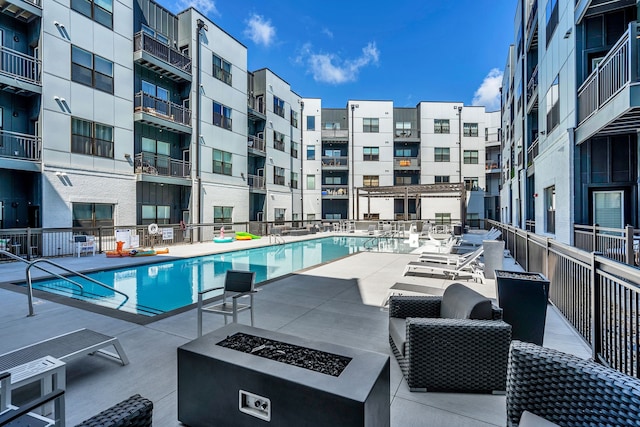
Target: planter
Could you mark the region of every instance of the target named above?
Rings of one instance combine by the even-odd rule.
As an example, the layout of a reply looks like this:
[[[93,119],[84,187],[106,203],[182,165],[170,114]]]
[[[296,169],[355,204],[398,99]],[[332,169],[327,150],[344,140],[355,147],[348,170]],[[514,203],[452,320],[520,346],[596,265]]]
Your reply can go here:
[[[503,320],[512,326],[512,339],[542,345],[543,341],[550,282],[545,276],[539,273],[496,270],[496,291],[498,303],[503,310]]]
[[[389,356],[382,354],[321,342],[238,324],[230,324],[178,348],[178,420],[192,427],[217,425],[226,426],[269,426],[390,426],[389,390],[390,386],[390,373]]]

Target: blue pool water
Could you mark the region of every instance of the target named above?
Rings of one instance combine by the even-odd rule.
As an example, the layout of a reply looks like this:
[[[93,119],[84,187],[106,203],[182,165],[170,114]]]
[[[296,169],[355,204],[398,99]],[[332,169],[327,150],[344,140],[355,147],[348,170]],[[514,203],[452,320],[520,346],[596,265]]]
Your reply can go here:
[[[34,289],[42,290],[141,315],[152,316],[178,309],[196,302],[199,291],[223,285],[225,272],[230,269],[256,271],[256,284],[365,250],[364,243],[372,239],[365,237],[327,237],[324,238],[204,256],[110,270],[87,274],[98,281],[107,284],[128,295],[129,299],[125,302],[125,298],[119,294],[77,277],[72,279],[84,286],[83,291],[67,282],[59,279],[33,282]],[[402,253],[408,253],[413,249],[401,239],[390,239],[372,250]],[[207,297],[216,295],[210,292]]]

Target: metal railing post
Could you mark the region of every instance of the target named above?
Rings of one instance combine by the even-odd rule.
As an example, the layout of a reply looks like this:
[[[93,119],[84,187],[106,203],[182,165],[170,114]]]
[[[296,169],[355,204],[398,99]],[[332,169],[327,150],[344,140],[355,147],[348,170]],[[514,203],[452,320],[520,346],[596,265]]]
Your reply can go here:
[[[592,354],[593,360],[598,361],[598,356],[602,347],[602,335],[601,331],[602,323],[602,318],[600,310],[601,300],[601,290],[597,283],[598,280],[596,256],[602,255],[601,253],[594,251],[591,256],[590,276],[591,306],[591,322]]]
[[[525,236],[526,236],[525,243],[525,271],[530,271],[529,264],[529,250],[530,238],[530,234],[527,230]]]
[[[31,237],[32,233],[31,232],[31,228],[27,226],[27,234],[25,250],[26,250],[26,257],[27,261],[31,261],[31,242],[32,244]]]
[[[102,226],[98,228],[98,253],[102,253]]]
[[[633,246],[634,244],[633,234],[634,232],[634,227],[628,224],[625,228],[625,235],[626,239],[625,254],[626,258],[625,259],[626,264],[631,265],[631,266],[635,265],[635,255]]]
[[[597,245],[597,230],[598,224],[595,224],[594,222],[592,229],[592,246],[591,251],[594,252],[598,250]]]

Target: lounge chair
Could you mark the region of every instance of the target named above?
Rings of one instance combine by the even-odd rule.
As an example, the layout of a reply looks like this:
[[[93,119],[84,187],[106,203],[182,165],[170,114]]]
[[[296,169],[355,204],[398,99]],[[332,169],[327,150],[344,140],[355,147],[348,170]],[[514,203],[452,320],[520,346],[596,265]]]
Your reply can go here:
[[[368,227],[367,232],[369,236],[375,235],[376,231],[376,229],[375,225],[371,224]]]
[[[475,257],[476,258],[483,253],[484,249],[482,246],[480,246],[472,252],[470,252],[463,254],[447,254],[433,253],[423,252],[419,257],[418,261],[422,262],[444,264],[458,266],[471,257]]]
[[[501,236],[501,231],[497,229],[493,228],[486,233],[482,234],[466,234],[461,237],[459,244],[460,246],[467,245],[478,246],[482,245],[483,240],[494,240]]]
[[[483,280],[483,265],[476,262],[477,258],[482,255],[483,251],[477,251],[472,255],[468,256],[465,260],[458,265],[449,265],[440,263],[422,262],[424,261],[409,262],[406,267],[403,274],[405,276],[410,272],[414,272],[444,277],[453,280],[457,278],[471,278]]]

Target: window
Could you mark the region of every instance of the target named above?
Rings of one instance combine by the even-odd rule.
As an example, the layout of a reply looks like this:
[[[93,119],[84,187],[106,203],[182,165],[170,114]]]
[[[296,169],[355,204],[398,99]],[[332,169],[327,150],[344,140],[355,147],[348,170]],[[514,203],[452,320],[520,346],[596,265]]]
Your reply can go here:
[[[310,190],[315,190],[316,187],[315,182],[315,175],[307,175],[307,189]]]
[[[342,178],[339,176],[326,176],[324,179],[324,184],[329,185],[341,185],[342,183]]]
[[[324,129],[329,130],[338,130],[342,127],[341,126],[339,122],[325,122],[324,125]]]
[[[315,130],[315,116],[307,116],[307,130]]]
[[[294,172],[291,172],[291,176],[290,187],[296,189],[298,188],[298,173]]]
[[[274,113],[284,118],[285,116],[285,111],[284,104],[285,106],[284,100],[281,99],[275,96],[273,98],[273,109]]]
[[[222,174],[232,176],[232,153],[214,149],[213,152],[213,173]]]
[[[395,185],[401,186],[404,185],[409,185],[413,184],[413,181],[411,176],[396,176],[395,179]]]
[[[71,80],[78,83],[95,88],[95,89],[113,94],[113,63],[103,58],[85,50],[72,46],[71,58],[72,62],[71,67]]]
[[[478,228],[480,227],[480,221],[479,214],[477,213],[467,213],[466,216],[466,220],[467,224],[471,227]]]
[[[463,126],[463,136],[468,137],[477,137],[478,135],[478,123],[464,123]]]
[[[114,158],[113,127],[77,118],[72,118],[72,129],[71,152],[73,153],[90,155],[108,158]]]
[[[113,28],[113,0],[71,0],[71,8],[85,16],[109,28]]]
[[[450,181],[450,176],[436,176],[433,178],[435,178],[434,182],[437,183],[449,183]]]
[[[169,99],[169,90],[148,81],[142,80],[141,85],[142,92],[148,96],[144,96],[143,101],[143,105],[146,111],[151,111],[152,110],[158,113],[166,116],[170,116],[171,110]]]
[[[292,109],[290,112],[290,121],[292,126],[296,128],[298,128],[298,112],[297,112]]]
[[[558,24],[559,16],[557,0],[548,0],[546,7],[546,43],[548,47],[548,45]]]
[[[451,213],[435,213],[435,219],[436,225],[441,225],[450,224],[451,222]]]
[[[446,147],[435,147],[434,150],[434,161],[437,162],[449,162],[450,160],[450,148]]]
[[[379,148],[377,147],[363,147],[363,160],[366,161],[379,161]]]
[[[366,187],[375,187],[379,186],[379,176],[375,175],[364,175],[363,178],[363,186]]]
[[[160,205],[142,205],[142,225],[146,225],[154,223],[159,224],[170,224],[170,206]]]
[[[477,191],[480,189],[478,183],[478,178],[476,177],[465,177],[464,180],[465,185],[465,189],[468,191]]]
[[[285,185],[285,169],[280,167],[275,166],[274,169],[274,184],[279,185]]]
[[[230,63],[226,61],[214,54],[213,55],[213,75],[216,79],[220,80],[229,85],[232,85],[232,68]]]
[[[409,148],[396,148],[395,151],[395,157],[413,157],[412,152],[413,151]]]
[[[213,209],[214,214],[213,223],[233,223],[233,207],[225,206],[214,206]]]
[[[274,130],[273,133],[273,141],[274,149],[285,152],[285,135],[279,132]]]
[[[439,134],[449,134],[450,132],[450,126],[449,119],[435,119],[434,122],[434,133]]]
[[[544,189],[545,218],[545,232],[550,233],[555,233],[555,208],[556,204],[555,197],[555,186],[551,186]]]
[[[285,208],[275,208],[274,211],[274,218],[275,224],[283,224],[285,220],[285,216],[286,210]]]
[[[546,128],[547,136],[557,125],[558,127],[560,121],[559,100],[559,76],[556,76],[553,82],[546,95],[547,117],[546,123],[547,129]]]
[[[464,150],[463,153],[463,160],[464,164],[478,164],[478,151],[476,150]]]
[[[377,118],[363,118],[363,132],[368,133],[378,133],[379,131],[379,119]]]
[[[113,214],[114,210],[114,205],[110,204],[88,203],[72,203],[72,226],[87,228],[104,226],[105,227],[114,227],[114,222]]]
[[[136,164],[136,168],[141,168],[142,172],[152,174],[171,175],[170,164],[170,143],[144,137],[142,139],[142,162]]]
[[[142,24],[141,25],[141,31],[150,36],[161,42],[161,43],[165,45],[169,45],[169,38],[165,35],[160,33],[146,25]]]
[[[411,131],[412,127],[411,126],[411,122],[396,122],[395,125],[395,135],[399,137],[407,137],[411,136]]]
[[[298,158],[298,152],[299,144],[296,142],[292,141],[291,144],[291,157],[296,158]]]
[[[306,217],[307,221],[312,221],[316,219],[316,215],[313,213],[309,214],[307,214]]]
[[[221,127],[228,130],[232,130],[232,117],[231,119],[232,110],[231,108],[215,102],[213,104],[213,124],[216,126]]]
[[[309,160],[315,160],[315,151],[316,153],[315,146],[313,145],[308,145],[307,148],[307,152],[306,159]]]
[[[488,128],[485,128],[485,142],[489,140],[488,138],[489,138]]]

